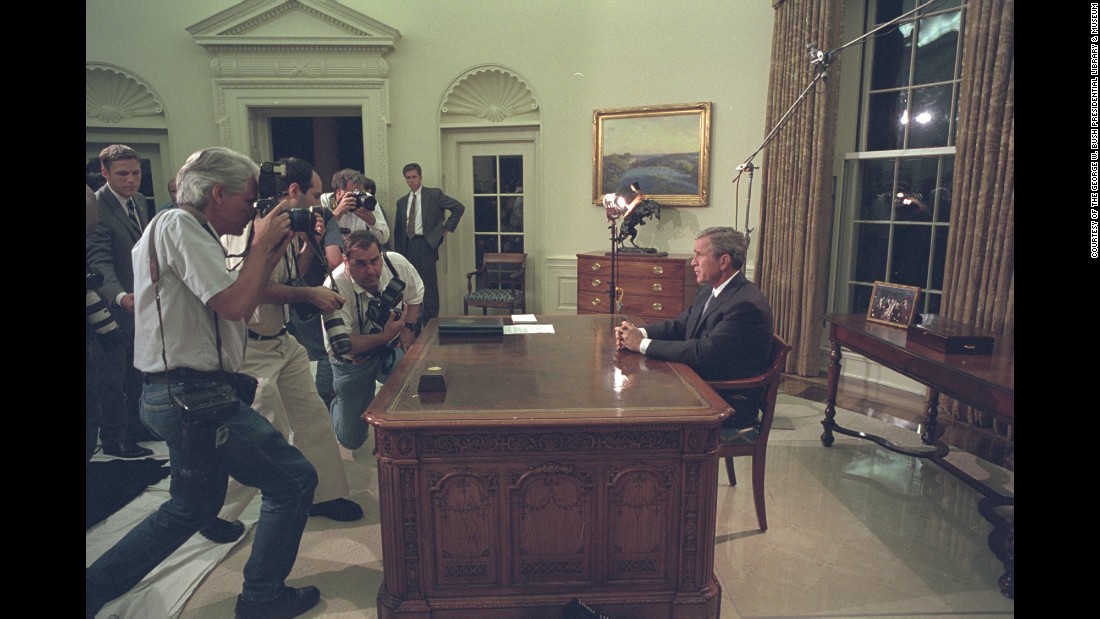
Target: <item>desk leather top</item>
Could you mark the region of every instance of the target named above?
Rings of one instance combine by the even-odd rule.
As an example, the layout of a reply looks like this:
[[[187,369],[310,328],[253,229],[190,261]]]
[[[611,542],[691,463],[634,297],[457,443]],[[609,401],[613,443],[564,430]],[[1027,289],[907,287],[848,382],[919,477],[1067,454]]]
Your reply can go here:
[[[513,334],[482,339],[439,340],[436,318],[431,321],[362,416],[370,423],[389,427],[431,425],[561,424],[580,425],[619,423],[677,422],[715,424],[730,413],[728,405],[687,366],[615,349],[614,327],[623,318],[606,315],[538,315],[538,324],[554,326],[554,334]],[[418,393],[419,378],[429,367],[442,366],[447,379],[445,394]]]

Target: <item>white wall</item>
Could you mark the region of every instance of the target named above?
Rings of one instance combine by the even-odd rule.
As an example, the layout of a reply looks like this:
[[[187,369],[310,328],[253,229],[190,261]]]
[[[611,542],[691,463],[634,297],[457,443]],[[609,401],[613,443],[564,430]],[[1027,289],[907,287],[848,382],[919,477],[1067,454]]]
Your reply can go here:
[[[388,185],[394,193],[405,186],[399,168],[410,160],[423,164],[426,185],[442,186],[438,105],[445,88],[465,70],[486,63],[504,64],[528,79],[540,103],[541,128],[540,176],[546,226],[531,241],[544,261],[571,258],[577,253],[610,245],[604,212],[592,204],[592,116],[595,109],[709,101],[713,103],[709,208],[665,207],[661,219],[640,227],[637,243],[675,253],[690,253],[695,232],[712,225],[745,226],[747,179],[743,177],[738,206],[741,221],[734,221],[736,167],[755,151],[768,131],[764,121],[772,30],[771,0],[439,0],[344,0],[342,4],[400,31],[394,52],[389,53],[390,108]],[[192,151],[218,143],[210,68],[211,54],[193,42],[186,28],[237,3],[232,0],[189,0],[185,2],[151,2],[147,0],[88,0],[86,6],[86,61],[117,64],[146,81],[163,98],[169,129],[169,169],[177,169]],[[757,227],[759,186],[753,188],[752,227]],[[367,170],[368,175],[379,178],[382,172]]]

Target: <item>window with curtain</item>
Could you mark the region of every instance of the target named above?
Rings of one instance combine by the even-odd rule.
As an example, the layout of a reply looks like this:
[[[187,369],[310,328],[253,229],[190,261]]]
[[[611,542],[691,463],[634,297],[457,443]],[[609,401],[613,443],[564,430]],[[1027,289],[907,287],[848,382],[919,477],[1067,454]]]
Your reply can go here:
[[[524,253],[523,182],[523,156],[473,156],[475,237],[476,257],[477,266],[482,265],[484,253]]]
[[[965,2],[958,0],[923,2],[916,0],[866,0],[863,31],[870,32],[923,4],[921,10],[898,24],[881,29],[862,43],[862,64],[848,64],[862,67],[858,97],[842,94],[841,109],[858,110],[857,135],[848,140],[856,149],[846,153],[841,191],[838,262],[834,280],[834,308],[838,311],[858,313],[866,312],[875,280],[921,287],[920,313],[940,313],[950,215],[961,62],[962,30]]]

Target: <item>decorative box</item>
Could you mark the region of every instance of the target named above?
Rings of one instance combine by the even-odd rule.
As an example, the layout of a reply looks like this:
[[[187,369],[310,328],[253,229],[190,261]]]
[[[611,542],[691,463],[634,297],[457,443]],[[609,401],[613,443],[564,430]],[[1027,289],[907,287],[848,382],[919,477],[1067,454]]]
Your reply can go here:
[[[974,327],[968,324],[934,315],[926,315],[920,324],[909,325],[907,333],[907,343],[914,343],[947,354],[980,355],[992,355],[996,336],[992,332]]]

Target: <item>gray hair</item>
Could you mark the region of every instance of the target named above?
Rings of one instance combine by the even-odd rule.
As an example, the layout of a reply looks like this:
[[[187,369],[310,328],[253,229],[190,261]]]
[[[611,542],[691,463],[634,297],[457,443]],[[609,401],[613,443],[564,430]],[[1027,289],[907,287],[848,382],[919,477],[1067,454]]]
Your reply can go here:
[[[208,203],[215,185],[220,184],[232,195],[239,195],[247,191],[250,180],[257,178],[259,174],[259,165],[245,155],[224,147],[211,147],[193,153],[177,173],[177,204],[189,204],[199,210],[204,210]]]
[[[338,171],[332,176],[331,186],[334,191],[338,189],[342,190],[346,189],[349,185],[355,185],[361,187],[365,186],[366,179],[364,175],[355,169],[347,168]]]
[[[708,238],[710,253],[716,257],[726,254],[730,256],[732,265],[736,269],[740,270],[744,265],[747,257],[748,241],[744,234],[731,227],[710,227],[697,234],[696,239]]]

